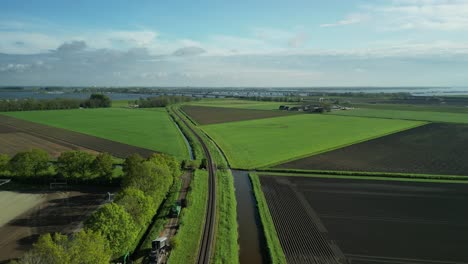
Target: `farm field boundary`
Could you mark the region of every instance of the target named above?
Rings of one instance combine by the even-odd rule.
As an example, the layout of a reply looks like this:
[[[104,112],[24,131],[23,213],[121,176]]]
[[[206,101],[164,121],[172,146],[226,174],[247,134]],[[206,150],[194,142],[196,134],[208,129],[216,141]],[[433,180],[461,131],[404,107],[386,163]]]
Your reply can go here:
[[[387,173],[392,174],[396,173],[401,174],[413,175],[417,174],[428,175],[458,175],[468,176],[468,166],[466,162],[468,155],[466,149],[468,145],[468,125],[441,123],[432,123],[426,125],[377,138],[331,151],[277,165],[274,169],[329,171],[342,171]]]
[[[113,141],[84,134],[64,129],[27,121],[4,115],[0,115],[0,125],[12,127],[24,133],[60,144],[67,144],[64,146],[77,146],[97,151],[98,152],[107,152],[119,158],[124,158],[132,154],[137,153],[143,156],[150,156],[155,151],[126,144]]]
[[[394,120],[347,117],[341,117],[328,115],[308,114],[290,116],[207,125],[201,127],[217,144],[223,151],[232,167],[238,169],[248,169],[268,167],[339,148],[417,127],[426,124],[425,122],[418,122]],[[368,129],[372,125],[372,130]]]
[[[369,180],[390,181],[415,182],[449,183],[468,184],[468,176],[439,175],[425,175],[415,174],[411,175],[405,174],[376,173],[370,172],[371,173],[362,172],[326,171],[282,170],[258,170],[257,173],[260,177],[261,175],[278,176],[305,177],[317,178],[340,179]]]

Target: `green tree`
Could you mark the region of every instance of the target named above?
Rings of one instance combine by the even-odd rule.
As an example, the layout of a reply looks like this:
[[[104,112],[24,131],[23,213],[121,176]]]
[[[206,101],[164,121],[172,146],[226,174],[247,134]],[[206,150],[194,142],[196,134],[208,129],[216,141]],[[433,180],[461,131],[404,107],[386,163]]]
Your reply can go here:
[[[97,155],[93,162],[91,167],[94,173],[101,177],[105,177],[105,178],[109,179],[112,177],[113,167],[113,160],[111,155],[107,153],[102,153],[98,155]]]
[[[8,170],[8,166],[10,159],[10,157],[6,154],[0,154],[0,173],[4,173]]]
[[[72,238],[56,233],[54,235],[46,234],[39,237],[38,242],[33,245],[33,249],[22,256],[18,261],[12,263],[25,264],[94,264],[109,263],[111,259],[111,251],[108,241],[99,233],[88,230],[82,230],[79,232],[74,234]]]
[[[118,257],[132,250],[131,247],[134,243],[137,235],[138,229],[131,216],[127,213],[123,207],[115,203],[110,203],[105,205],[91,215],[88,219],[85,224],[86,227],[94,231],[99,232],[107,239],[112,246],[111,250],[114,257]]]
[[[138,154],[132,154],[125,159],[123,166],[123,172],[126,174],[132,175],[136,173],[139,167],[140,163],[141,163],[145,160]]]
[[[156,207],[151,197],[145,195],[141,190],[131,187],[129,187],[118,193],[115,199],[116,203],[124,207],[126,211],[130,214],[137,225],[141,226],[148,225],[156,211]]]
[[[95,158],[94,156],[88,153],[80,151],[67,151],[69,152],[64,152],[58,157],[56,165],[57,167],[57,171],[65,177],[70,178],[75,177],[86,178],[90,171],[93,162]]]
[[[111,107],[112,103],[110,98],[107,96],[103,94],[91,94],[90,98],[89,99],[85,101],[84,106],[90,108],[107,107]]]
[[[32,176],[36,176],[40,173],[46,171],[49,167],[49,156],[47,152],[43,150],[35,149],[30,150],[32,151],[21,152],[17,153],[9,162],[9,167],[10,171],[14,172],[15,175],[20,176],[25,176],[27,177]]]
[[[18,262],[22,264],[43,263],[47,263],[56,264],[63,263],[65,264],[70,263],[70,257],[66,251],[68,243],[68,239],[67,236],[56,233],[52,235],[47,234],[40,236],[37,242],[33,245],[33,249]]]
[[[110,263],[112,253],[110,248],[109,243],[104,236],[97,232],[86,229],[74,234],[69,246],[68,251],[69,256],[70,255],[70,264],[93,264]]]
[[[158,189],[158,181],[156,173],[157,169],[158,169],[154,163],[145,161],[132,166],[132,170],[128,173],[125,174],[123,178],[122,183],[124,187],[132,187],[138,189],[142,191],[147,195],[152,196],[153,192]]]

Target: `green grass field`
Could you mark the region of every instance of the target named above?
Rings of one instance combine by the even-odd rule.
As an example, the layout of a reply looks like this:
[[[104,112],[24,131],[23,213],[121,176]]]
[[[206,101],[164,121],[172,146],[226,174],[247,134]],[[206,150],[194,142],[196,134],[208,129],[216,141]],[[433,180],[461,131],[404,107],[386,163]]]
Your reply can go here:
[[[268,110],[278,110],[280,105],[286,105],[291,106],[297,103],[274,102],[266,102],[246,100],[232,99],[205,99],[198,101],[190,102],[189,105],[206,106],[214,107],[235,108],[247,109]]]
[[[331,115],[306,114],[291,116],[208,125],[202,127],[220,146],[226,155],[232,167],[247,169],[263,167],[330,150],[388,134],[424,124],[424,122],[399,120],[351,117],[346,117]]]
[[[364,108],[360,108],[347,111],[335,111],[330,114],[334,115],[351,116],[371,117],[386,118],[395,119],[416,120],[436,122],[465,123],[468,123],[468,113],[458,113],[444,112],[422,111],[395,110],[374,109]]]
[[[173,122],[164,108],[143,110],[135,109],[113,108],[108,108],[104,109],[85,109],[63,110],[39,111],[15,112],[3,113],[6,115],[26,120],[71,130],[128,144],[146,148],[170,154],[182,159],[188,158],[188,154],[187,147],[181,134]]]

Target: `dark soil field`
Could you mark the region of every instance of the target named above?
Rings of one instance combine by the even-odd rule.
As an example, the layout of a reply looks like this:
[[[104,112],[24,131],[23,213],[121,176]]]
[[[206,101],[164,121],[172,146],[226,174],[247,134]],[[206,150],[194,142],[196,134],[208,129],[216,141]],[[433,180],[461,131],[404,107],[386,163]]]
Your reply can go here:
[[[235,108],[210,107],[200,106],[183,106],[182,110],[192,118],[196,122],[201,125],[239,121],[258,119],[276,117],[297,114],[297,112],[278,111],[268,110],[239,109]]]
[[[260,177],[263,191],[266,198],[271,215],[283,250],[288,263],[346,263],[344,256],[334,242],[330,240],[326,229],[315,212],[310,206],[303,195],[295,190],[288,181],[281,178],[267,177]]]
[[[289,263],[298,253],[294,249],[302,247],[317,239],[312,234],[316,232],[318,221],[324,224],[321,231],[330,242],[334,240],[347,259],[348,263],[359,264],[382,263],[398,264],[415,263],[468,263],[468,211],[466,206],[468,202],[468,185],[460,184],[425,183],[385,181],[326,179],[300,177],[260,176],[261,183],[283,248]],[[321,242],[315,242],[314,246],[326,245]],[[309,254],[310,263],[314,262]],[[274,219],[283,219],[279,223]],[[312,220],[316,216],[319,220]]]
[[[24,253],[31,248],[33,244],[41,234],[59,232],[68,234],[78,230],[81,226],[82,222],[95,210],[107,200],[107,191],[115,191],[114,189],[104,188],[88,188],[85,190],[75,190],[71,191],[61,190],[53,191],[49,190],[39,191],[34,191],[35,194],[43,194],[45,201],[6,224],[0,228],[0,263],[8,263],[8,260],[20,257]]]
[[[46,150],[53,156],[57,156],[62,152],[68,150],[86,149],[98,152],[107,152],[117,157],[124,158],[134,153],[137,153],[143,156],[148,156],[155,152],[151,150],[133,146],[109,140],[88,135],[63,129],[22,120],[0,114],[0,153],[6,153],[12,155],[18,152],[34,148],[41,148]]]
[[[454,175],[468,175],[468,125],[434,123],[353,145],[325,153],[289,162],[277,166],[277,168],[296,169],[350,171],[385,172]]]

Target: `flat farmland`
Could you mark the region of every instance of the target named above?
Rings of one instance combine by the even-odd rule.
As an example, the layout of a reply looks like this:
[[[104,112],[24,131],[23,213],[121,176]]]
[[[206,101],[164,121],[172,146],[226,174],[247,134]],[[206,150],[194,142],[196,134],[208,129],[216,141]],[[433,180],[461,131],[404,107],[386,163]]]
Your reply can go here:
[[[436,122],[459,123],[468,123],[468,113],[439,112],[433,111],[422,111],[414,110],[416,111],[400,110],[372,109],[367,108],[362,108],[345,111],[335,111],[330,114],[336,115],[353,116],[369,117],[384,118],[394,119],[415,120],[427,121]]]
[[[423,122],[369,118],[345,117],[315,114],[302,114],[290,116],[208,125],[202,127],[217,143],[225,153],[232,167],[246,169],[262,167],[322,152],[399,131],[424,124]]]
[[[271,102],[253,101],[249,100],[229,99],[217,99],[213,100],[205,99],[206,100],[195,101],[188,103],[189,105],[202,106],[216,107],[231,108],[249,109],[266,110],[278,110],[280,105],[285,105],[292,106],[298,104],[291,102],[292,103],[284,102]]]
[[[8,199],[8,206],[2,207],[2,221],[5,222],[0,228],[0,263],[6,263],[11,259],[18,258],[28,250],[41,234],[58,232],[69,234],[79,229],[83,221],[106,200],[106,192],[115,190],[107,188],[101,188],[97,189],[58,191],[52,192],[48,190],[40,191],[24,191],[18,192],[4,191],[0,191],[0,200],[3,204],[4,199]]]
[[[83,150],[89,152],[94,152],[84,148],[70,146],[66,146],[66,144],[61,144],[46,140],[26,133],[20,132],[16,132],[14,133],[0,133],[0,148],[2,153],[12,156],[19,152],[23,151],[27,151],[34,148],[38,149],[42,149],[49,153],[49,155],[56,158],[64,151],[77,150]]]
[[[165,109],[151,109],[147,110],[135,109],[113,108],[103,108],[99,109],[85,109],[63,110],[39,111],[15,112],[3,113],[9,116],[54,127],[65,129],[125,144],[155,151],[167,153],[175,156],[181,159],[188,158],[188,152],[183,138],[176,126],[172,121]]]
[[[303,239],[316,239],[309,235],[322,224],[321,230],[328,244],[336,245],[350,263],[468,263],[468,212],[465,207],[468,202],[468,185],[448,183],[429,183],[336,179],[324,179],[295,176],[285,177],[264,175],[260,177],[262,188],[284,251],[289,262],[297,253],[288,247],[300,248],[304,244]],[[295,207],[294,212],[288,207]],[[306,222],[320,224],[311,225]]]
[[[451,175],[468,175],[468,142],[468,125],[434,123],[407,130],[335,150],[282,164],[276,168],[289,169],[321,170],[348,171],[385,172]]]
[[[62,151],[71,150],[84,150],[90,152],[107,152],[117,157],[124,158],[133,153],[138,153],[143,156],[150,156],[154,151],[117,142],[84,134],[64,129],[48,126],[11,117],[4,115],[0,115],[0,131],[11,131],[6,133],[0,133],[1,153],[13,154],[17,152],[31,149],[33,147],[44,149],[50,154],[55,157],[59,155]]]
[[[182,110],[192,118],[196,122],[201,125],[205,125],[212,124],[230,122],[236,121],[253,120],[258,119],[275,117],[282,116],[288,116],[298,114],[298,112],[293,112],[274,110],[264,110],[244,109],[217,107],[195,106],[187,105],[182,107]]]

